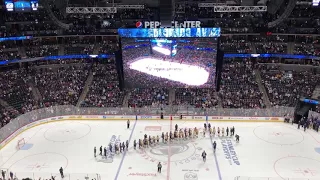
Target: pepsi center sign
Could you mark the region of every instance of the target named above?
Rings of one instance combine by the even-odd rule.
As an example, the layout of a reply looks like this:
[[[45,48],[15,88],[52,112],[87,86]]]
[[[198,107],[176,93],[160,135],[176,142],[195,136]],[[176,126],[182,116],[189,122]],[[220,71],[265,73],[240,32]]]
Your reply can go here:
[[[172,26],[170,27],[175,28],[200,28],[201,26],[201,22],[199,21],[187,21],[181,22],[175,21],[171,21]],[[139,28],[150,28],[154,29],[161,28],[161,22],[157,21],[145,21],[143,22],[139,21],[137,22],[136,23],[136,27]]]

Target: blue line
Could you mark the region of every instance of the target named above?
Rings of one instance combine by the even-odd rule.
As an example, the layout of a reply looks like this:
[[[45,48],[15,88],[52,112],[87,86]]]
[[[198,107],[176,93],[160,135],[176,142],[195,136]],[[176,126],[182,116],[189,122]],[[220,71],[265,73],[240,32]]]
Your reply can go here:
[[[117,173],[114,179],[117,180],[122,166],[124,160],[126,155],[127,151],[124,151],[120,164],[118,168]],[[128,141],[129,141],[129,145],[130,145],[131,139],[137,123],[137,117],[136,119],[132,130]]]
[[[222,180],[221,172],[219,166],[218,160],[214,151],[213,144],[212,136],[210,136],[211,143],[214,156],[215,160],[216,167],[218,172],[219,180]],[[208,128],[208,118],[206,115],[206,122]]]

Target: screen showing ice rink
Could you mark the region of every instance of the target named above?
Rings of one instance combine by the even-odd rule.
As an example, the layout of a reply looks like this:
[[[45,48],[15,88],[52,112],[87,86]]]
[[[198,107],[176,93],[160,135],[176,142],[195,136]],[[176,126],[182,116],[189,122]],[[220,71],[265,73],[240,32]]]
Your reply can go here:
[[[124,74],[126,85],[128,87],[202,87],[211,88],[215,87],[216,58],[217,48],[217,38],[122,38],[122,46]]]

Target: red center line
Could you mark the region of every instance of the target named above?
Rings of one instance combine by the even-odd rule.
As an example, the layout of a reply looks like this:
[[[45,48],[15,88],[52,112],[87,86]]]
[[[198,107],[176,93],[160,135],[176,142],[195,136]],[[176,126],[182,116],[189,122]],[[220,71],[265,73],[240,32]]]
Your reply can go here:
[[[168,160],[167,164],[168,162],[167,171],[167,180],[171,179],[170,178],[170,169],[171,155],[171,149],[170,136],[168,139]],[[170,120],[170,132],[172,129],[172,120]]]

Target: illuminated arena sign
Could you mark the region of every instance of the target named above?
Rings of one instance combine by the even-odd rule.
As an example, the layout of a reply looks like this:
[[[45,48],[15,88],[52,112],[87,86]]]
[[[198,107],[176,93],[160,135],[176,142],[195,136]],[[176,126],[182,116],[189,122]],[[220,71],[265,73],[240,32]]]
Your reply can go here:
[[[221,33],[221,29],[219,28],[162,28],[158,29],[138,28],[130,28],[132,29],[126,28],[121,28],[117,30],[120,37],[133,38],[165,38],[176,37],[180,38],[201,37],[220,37]],[[136,25],[140,27],[141,24]]]

